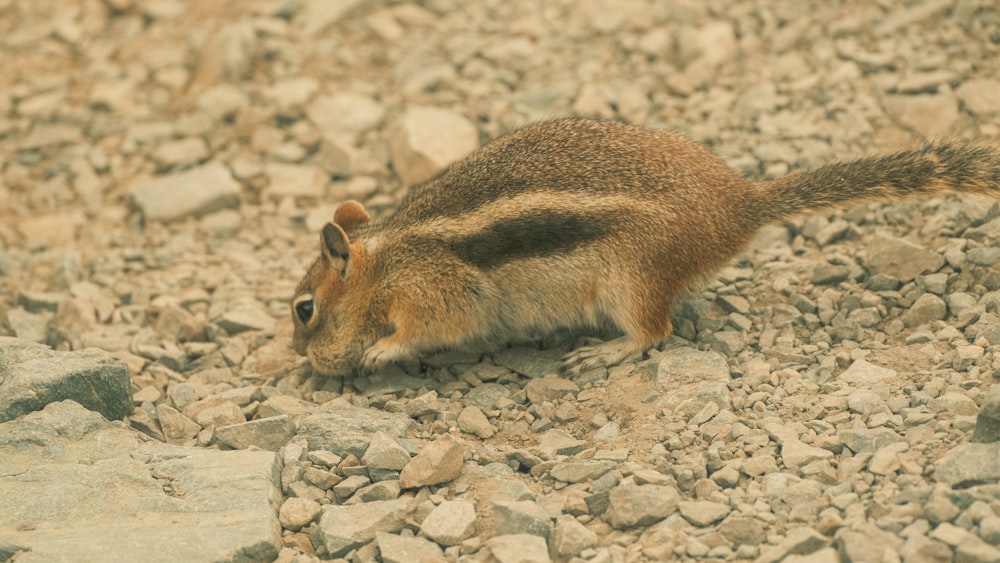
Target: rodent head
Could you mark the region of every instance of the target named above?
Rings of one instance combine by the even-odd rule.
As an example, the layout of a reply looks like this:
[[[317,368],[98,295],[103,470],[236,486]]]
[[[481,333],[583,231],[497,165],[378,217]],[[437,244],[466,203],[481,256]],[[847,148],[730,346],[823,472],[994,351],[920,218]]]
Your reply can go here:
[[[370,216],[360,203],[350,201],[341,205],[334,214],[333,222],[324,225],[320,238],[321,253],[300,282],[290,305],[294,324],[293,346],[297,353],[308,357],[315,370],[327,375],[340,376],[348,374],[358,365],[365,345],[364,310],[363,295],[354,295],[360,288],[356,278],[363,275],[364,259],[360,245],[351,243],[349,234],[369,220]]]

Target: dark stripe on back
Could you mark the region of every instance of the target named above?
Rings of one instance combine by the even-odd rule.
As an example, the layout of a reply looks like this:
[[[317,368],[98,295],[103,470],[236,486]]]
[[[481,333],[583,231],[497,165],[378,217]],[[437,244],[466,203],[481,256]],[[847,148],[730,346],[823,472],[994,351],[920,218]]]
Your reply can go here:
[[[607,236],[613,229],[612,216],[607,213],[586,214],[538,209],[526,211],[523,215],[505,218],[487,225],[480,232],[442,241],[458,258],[480,269],[491,269],[516,260],[568,253],[576,248],[596,241]]]

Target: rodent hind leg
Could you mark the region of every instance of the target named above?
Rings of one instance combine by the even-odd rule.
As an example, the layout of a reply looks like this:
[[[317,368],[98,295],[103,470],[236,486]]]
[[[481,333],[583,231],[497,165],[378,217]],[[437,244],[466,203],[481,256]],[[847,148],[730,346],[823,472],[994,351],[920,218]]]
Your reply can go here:
[[[654,294],[647,298],[631,301],[641,303],[640,307],[631,307],[618,305],[610,308],[610,316],[624,332],[626,336],[595,345],[581,347],[563,357],[563,371],[570,375],[577,375],[581,372],[600,367],[613,367],[633,355],[641,355],[669,337],[673,331],[670,315],[673,301],[671,293]]]
[[[580,347],[561,358],[563,371],[570,375],[574,376],[588,370],[603,367],[611,367],[619,364],[630,356],[642,354],[656,343],[645,343],[627,335],[609,341],[594,345]]]

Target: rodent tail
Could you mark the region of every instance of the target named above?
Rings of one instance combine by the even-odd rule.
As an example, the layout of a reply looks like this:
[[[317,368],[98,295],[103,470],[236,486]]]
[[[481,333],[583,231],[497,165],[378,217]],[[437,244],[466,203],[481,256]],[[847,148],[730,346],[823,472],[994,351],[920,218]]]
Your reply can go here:
[[[988,194],[1000,198],[1000,149],[989,146],[949,142],[933,143],[891,154],[829,164],[810,171],[793,173],[777,179],[760,182],[758,186],[765,197],[766,203],[762,211],[768,221],[778,220],[806,211],[819,210],[867,200],[894,199],[912,195],[948,192],[964,192]]]

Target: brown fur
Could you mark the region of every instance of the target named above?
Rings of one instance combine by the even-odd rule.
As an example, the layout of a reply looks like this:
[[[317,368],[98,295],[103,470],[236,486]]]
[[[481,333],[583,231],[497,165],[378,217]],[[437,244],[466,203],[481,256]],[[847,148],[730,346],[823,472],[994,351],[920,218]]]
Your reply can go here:
[[[567,118],[533,125],[499,138],[412,189],[394,216],[372,220],[361,205],[353,201],[342,205],[321,235],[321,254],[300,283],[293,301],[294,345],[322,373],[340,375],[445,348],[498,344],[528,334],[544,334],[563,327],[618,327],[625,337],[567,355],[567,366],[576,370],[617,363],[658,343],[671,334],[670,312],[679,293],[693,281],[714,271],[741,251],[760,226],[790,215],[861,200],[889,198],[951,190],[995,194],[1000,186],[1000,153],[991,148],[949,143],[935,144],[891,155],[844,162],[755,184],[734,175],[720,158],[696,143],[672,133],[611,122]]]

